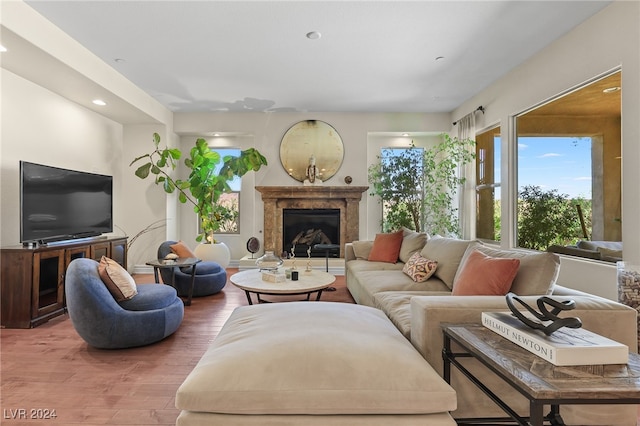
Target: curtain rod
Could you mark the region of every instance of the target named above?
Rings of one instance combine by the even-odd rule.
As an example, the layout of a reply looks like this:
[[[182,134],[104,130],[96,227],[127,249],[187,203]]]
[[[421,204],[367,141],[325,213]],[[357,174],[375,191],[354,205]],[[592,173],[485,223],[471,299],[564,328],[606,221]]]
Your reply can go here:
[[[484,115],[485,111],[485,109],[482,105],[480,106],[475,110],[473,112],[481,111]],[[452,124],[455,126],[458,122],[459,121],[454,121]]]

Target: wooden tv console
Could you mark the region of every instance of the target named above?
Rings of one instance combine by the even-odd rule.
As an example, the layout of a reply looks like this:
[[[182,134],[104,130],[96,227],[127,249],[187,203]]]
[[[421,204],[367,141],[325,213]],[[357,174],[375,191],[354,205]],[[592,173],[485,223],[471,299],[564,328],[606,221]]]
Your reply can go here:
[[[32,247],[18,246],[4,247],[0,248],[0,260],[1,270],[0,274],[1,326],[7,328],[30,328],[35,327],[65,312],[66,308],[64,290],[65,272],[70,262],[77,258],[91,258],[99,261],[103,255],[114,259],[126,269],[127,251],[127,237],[99,237],[95,238],[57,243]]]

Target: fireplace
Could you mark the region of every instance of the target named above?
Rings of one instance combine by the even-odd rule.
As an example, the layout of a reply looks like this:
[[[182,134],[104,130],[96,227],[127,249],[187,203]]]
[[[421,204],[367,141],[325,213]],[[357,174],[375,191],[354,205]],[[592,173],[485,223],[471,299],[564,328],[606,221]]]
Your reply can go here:
[[[264,238],[263,245],[266,250],[272,250],[276,252],[285,251],[287,243],[291,244],[292,240],[288,241],[289,233],[285,238],[284,221],[285,210],[308,210],[312,212],[318,212],[328,210],[338,218],[337,233],[337,241],[334,241],[336,235],[327,235],[332,244],[340,244],[340,257],[344,258],[344,244],[359,239],[359,206],[363,193],[369,188],[365,186],[259,186],[255,189],[261,193],[264,206]],[[324,250],[320,253],[314,253],[313,256],[324,256]],[[300,257],[306,257],[306,247]],[[333,231],[322,230],[325,234]],[[292,245],[288,245],[289,251]]]
[[[283,209],[283,244],[282,251],[288,255],[292,254],[292,247],[296,257],[307,257],[309,253],[311,257],[325,257],[325,250],[313,249],[316,244],[340,244],[340,209]]]

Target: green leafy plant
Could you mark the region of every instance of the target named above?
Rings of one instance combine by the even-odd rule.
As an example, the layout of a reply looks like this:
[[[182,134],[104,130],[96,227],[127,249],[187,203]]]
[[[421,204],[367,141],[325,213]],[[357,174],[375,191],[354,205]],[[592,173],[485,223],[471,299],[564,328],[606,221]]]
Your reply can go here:
[[[178,198],[181,203],[191,203],[194,207],[194,211],[200,219],[201,233],[197,236],[196,241],[215,242],[214,234],[229,217],[228,208],[218,202],[222,193],[232,192],[229,183],[236,176],[241,177],[250,171],[258,171],[263,165],[267,166],[267,160],[259,151],[254,148],[241,151],[239,157],[227,156],[223,158],[216,152],[210,149],[205,139],[198,138],[190,152],[190,156],[184,159],[184,164],[191,172],[186,180],[172,178],[168,172],[175,169],[183,153],[177,148],[159,148],[161,139],[159,134],[153,133],[153,140],[155,148],[152,152],[135,158],[129,165],[142,162],[135,171],[135,175],[142,179],[154,176],[155,184],[161,186],[166,193],[178,192]],[[223,164],[218,174],[214,173],[215,168],[222,160]]]
[[[384,231],[397,229],[403,226],[418,231],[425,231],[431,234],[459,235],[458,210],[453,204],[458,188],[465,183],[466,179],[459,176],[458,169],[475,158],[474,146],[475,142],[469,139],[460,140],[442,133],[442,141],[429,149],[416,148],[412,141],[410,148],[398,151],[384,150],[382,156],[378,156],[378,162],[370,166],[368,170],[369,182],[372,186],[371,195],[379,197],[385,208],[382,226]]]

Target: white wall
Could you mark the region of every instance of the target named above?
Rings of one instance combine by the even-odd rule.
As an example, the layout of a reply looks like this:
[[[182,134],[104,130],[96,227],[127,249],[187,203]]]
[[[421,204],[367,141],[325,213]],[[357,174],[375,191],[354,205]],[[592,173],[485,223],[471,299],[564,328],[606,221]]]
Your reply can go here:
[[[240,236],[223,236],[219,238],[232,248],[232,260],[238,260],[247,254],[245,243],[249,237],[255,236],[262,242],[263,222],[263,205],[260,194],[251,188],[258,186],[291,185],[303,187],[301,183],[290,177],[281,165],[279,150],[281,138],[291,126],[301,120],[315,119],[324,121],[333,126],[340,135],[345,146],[343,163],[337,174],[323,184],[337,186],[346,185],[344,178],[350,175],[353,179],[351,186],[368,186],[367,177],[368,166],[378,153],[381,146],[391,146],[404,143],[406,147],[409,142],[388,134],[401,132],[438,134],[448,129],[451,123],[450,114],[400,114],[396,113],[384,114],[292,113],[176,113],[174,120],[174,131],[181,135],[181,148],[186,152],[199,136],[209,138],[214,132],[238,134],[243,138],[232,138],[225,143],[244,147],[252,143],[267,159],[269,165],[256,173],[249,173],[243,180],[243,190],[247,191],[252,199],[244,200],[241,219],[243,223]],[[378,202],[364,191],[360,205],[360,239],[373,238],[380,230]],[[188,219],[182,221],[181,233],[182,239],[188,242],[195,238],[195,226],[189,206],[181,206],[181,212],[187,209]],[[249,212],[245,204],[253,208],[252,217],[247,227],[245,214]],[[418,144],[430,138],[415,138]]]
[[[23,160],[53,166],[114,176],[114,226],[120,226],[126,214],[122,196],[126,191],[120,177],[123,166],[123,126],[65,99],[8,71],[1,69],[2,88],[1,95],[2,108],[1,112],[0,167],[0,243],[3,247],[20,244],[19,161]],[[115,227],[113,235],[124,235],[119,229]]]
[[[498,81],[467,101],[452,114],[459,118],[482,104],[486,109],[486,113],[477,115],[478,122],[476,127],[480,129],[500,124],[502,131],[502,195],[503,199],[502,224],[514,223],[515,211],[513,201],[517,192],[516,172],[512,164],[516,154],[512,116],[620,66],[622,70],[622,120],[623,180],[622,184],[624,259],[636,263],[640,258],[640,223],[637,213],[640,208],[640,187],[637,183],[640,176],[637,165],[640,161],[640,82],[640,2],[617,1],[612,4],[546,48]],[[580,289],[604,289],[599,292],[610,295],[615,293],[616,281],[611,279],[611,265],[593,263],[594,268],[602,270],[596,273],[590,268],[585,268],[582,262],[563,259],[560,283]],[[514,229],[502,226],[502,244],[508,246],[514,241]]]

